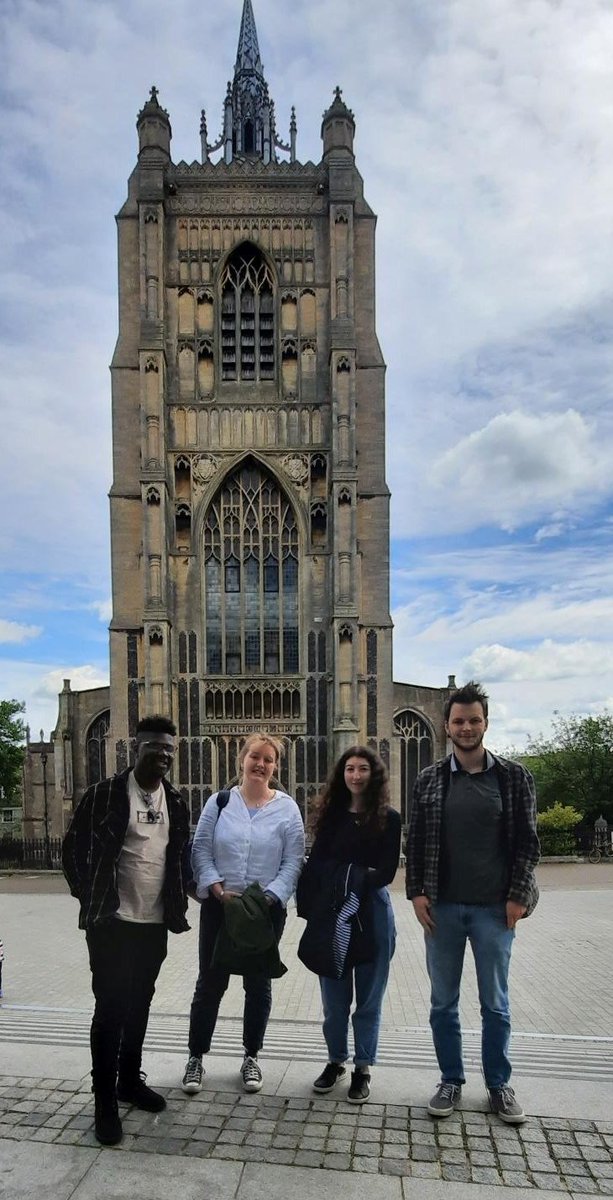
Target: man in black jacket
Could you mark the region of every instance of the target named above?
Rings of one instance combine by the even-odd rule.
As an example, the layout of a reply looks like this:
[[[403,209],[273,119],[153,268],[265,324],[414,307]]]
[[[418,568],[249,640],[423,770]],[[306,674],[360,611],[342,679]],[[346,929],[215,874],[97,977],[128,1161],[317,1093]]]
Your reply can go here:
[[[95,1100],[95,1131],[98,1142],[114,1145],[123,1137],[117,1100],[154,1112],[165,1108],[165,1099],[146,1085],[141,1069],[142,1048],[157,977],[167,952],[167,930],[179,933],[189,929],[186,919],[187,900],[181,870],[181,852],[190,830],[187,808],[179,792],[163,778],[174,762],[176,727],[164,716],[145,717],[137,726],[135,767],[87,788],[77,808],[63,844],[63,869],[72,893],[80,902],[79,928],[85,929],[95,1001],[91,1030],[92,1077]]]

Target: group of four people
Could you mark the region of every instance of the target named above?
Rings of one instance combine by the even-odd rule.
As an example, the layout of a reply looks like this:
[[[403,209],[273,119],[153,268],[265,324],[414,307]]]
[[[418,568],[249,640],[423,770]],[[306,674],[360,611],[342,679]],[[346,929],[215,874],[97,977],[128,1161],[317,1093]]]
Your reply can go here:
[[[368,747],[352,746],[339,758],[316,809],[313,845],[305,864],[303,823],[297,803],[276,785],[283,744],[264,732],[248,736],[239,754],[239,783],[209,797],[200,817],[191,849],[194,894],[200,902],[199,969],[190,1012],[189,1055],[181,1085],[188,1095],[200,1091],[220,1005],[232,973],[242,973],[244,993],[242,1084],[246,1091],[259,1091],[263,1083],[259,1057],[271,1009],[271,978],[284,973],[277,949],[284,929],[287,903],[297,889],[298,914],[307,918],[298,956],[320,979],[328,1062],[312,1086],[317,1093],[329,1093],[346,1074],[350,1015],[353,1027],[354,1053],[348,1100],[362,1104],[370,1094],[370,1068],[376,1058],[382,1004],[397,936],[388,888],[397,873],[402,822],[390,803],[387,772],[381,759]],[[407,894],[424,929],[431,990],[431,1027],[442,1079],[427,1109],[435,1118],[450,1115],[459,1099],[464,1078],[458,1003],[465,944],[469,940],[475,957],[483,1026],[482,1061],[492,1109],[506,1122],[519,1123],[525,1116],[510,1087],[508,969],[516,922],[531,911],[538,896],[533,872],[538,858],[534,789],[530,774],[520,765],[493,755],[482,746],[487,726],[487,695],[473,682],[450,696],[444,717],[453,752],[417,776],[407,841]],[[167,933],[187,930],[185,844],[190,830],[186,804],[166,777],[172,765],[177,730],[166,717],[148,717],[138,724],[134,768],[89,787],[77,808],[64,842],[63,865],[71,891],[80,901],[80,926],[86,933],[95,1002],[91,1031],[92,1074],[97,1139],[107,1145],[123,1136],[117,1101],[155,1112],[165,1107],[164,1097],[149,1087],[142,1071],[142,1049],[155,983],[167,950]]]

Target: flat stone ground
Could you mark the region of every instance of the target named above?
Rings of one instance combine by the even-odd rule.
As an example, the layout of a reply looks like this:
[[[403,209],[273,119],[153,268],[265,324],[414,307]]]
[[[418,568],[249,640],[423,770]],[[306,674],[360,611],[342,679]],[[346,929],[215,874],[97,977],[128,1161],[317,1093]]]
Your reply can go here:
[[[610,1037],[613,1032],[613,865],[603,864],[544,864],[538,872],[542,895],[533,917],[519,924],[510,976],[514,1033],[598,1037]],[[5,944],[4,1004],[91,1011],[91,990],[84,936],[77,928],[77,902],[69,896],[63,879],[57,876],[11,876],[0,877],[0,935]],[[392,893],[399,936],[383,1010],[383,1031],[426,1027],[428,1018],[429,988],[425,970],[422,933],[398,877]],[[318,981],[296,958],[296,949],[304,925],[290,909],[281,954],[289,970],[274,986],[273,1018],[277,1021],[320,1022],[321,1011]],[[161,972],[152,1010],[154,1014],[187,1015],[197,968],[198,905],[190,904],[191,932],[169,938],[169,954]],[[461,998],[461,1022],[468,1031],[481,1028],[472,955],[468,952]],[[223,1017],[241,1018],[243,997],[241,979],[234,977],[222,1005]]]
[[[347,1104],[343,1085],[328,1097],[314,1097],[309,1082],[323,1061],[318,983],[298,962],[294,951],[304,924],[290,911],[282,946],[289,973],[276,984],[263,1092],[247,1097],[234,1088],[243,1000],[240,979],[233,980],[223,1003],[217,1054],[210,1054],[203,1092],[188,1099],[176,1085],[182,1071],[188,1009],[196,971],[198,909],[193,905],[191,933],[170,939],[169,958],[162,969],[151,1022],[147,1065],[167,1100],[167,1110],[156,1116],[123,1107],[125,1137],[117,1151],[101,1151],[93,1136],[87,1033],[92,1004],[83,933],[76,928],[77,907],[59,876],[0,876],[0,934],[5,944],[4,999],[0,1010],[0,1146],[0,1195],[3,1200],[91,1198],[106,1195],[183,1200],[210,1194],[255,1200],[265,1192],[274,1200],[296,1193],[296,1199],[352,1200],[361,1180],[374,1200],[445,1200],[487,1200],[501,1186],[509,1200],[523,1200],[534,1188],[556,1195],[613,1195],[613,1092],[611,1062],[613,1022],[613,868],[609,865],[545,864],[539,871],[542,898],[534,916],[520,926],[514,953],[511,983],[520,1096],[533,1116],[520,1128],[506,1126],[487,1113],[482,1081],[477,1089],[478,1036],[467,1034],[471,1073],[460,1109],[442,1123],[430,1120],[423,1105],[436,1079],[427,1023],[428,995],[421,933],[398,879],[392,893],[399,937],[385,1004],[382,1038],[386,1063],[375,1070],[372,1100],[363,1107]],[[478,1031],[480,1024],[471,954],[467,955],[461,1014],[465,1030]],[[519,1067],[531,1047],[536,1047],[533,1066]],[[429,1060],[418,1055],[427,1044]]]

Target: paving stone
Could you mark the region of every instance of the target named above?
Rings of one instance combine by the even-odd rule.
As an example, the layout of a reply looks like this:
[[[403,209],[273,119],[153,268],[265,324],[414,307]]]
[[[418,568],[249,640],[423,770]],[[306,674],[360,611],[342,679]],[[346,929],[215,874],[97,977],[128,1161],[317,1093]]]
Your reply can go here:
[[[228,1130],[224,1129],[218,1134],[218,1144],[241,1145],[245,1138],[245,1133],[241,1131]]]
[[[588,1133],[576,1130],[575,1137],[577,1144],[583,1147],[589,1147],[602,1148],[603,1144],[601,1137],[598,1133]]]
[[[535,1186],[542,1190],[566,1190],[564,1183],[559,1176],[537,1172],[532,1172],[532,1180]]]
[[[583,1148],[584,1158],[589,1162],[606,1162],[611,1160],[611,1152],[603,1147],[590,1147],[588,1148]]]
[[[437,1147],[421,1145],[414,1145],[412,1151],[412,1158],[416,1161],[432,1162],[438,1160],[438,1152]]]
[[[76,1145],[79,1141],[82,1131],[73,1129],[69,1130],[64,1128],[53,1141],[57,1144],[58,1143],[70,1145]]]
[[[475,1166],[484,1167],[497,1167],[497,1162],[496,1158],[493,1153],[477,1152],[470,1152],[470,1160]]]
[[[558,1174],[558,1166],[554,1160],[541,1155],[537,1155],[527,1154],[527,1160],[529,1169],[533,1171]]]
[[[512,1170],[503,1170],[501,1172],[503,1181],[505,1185],[517,1187],[533,1187],[531,1180],[526,1171]]]
[[[334,1138],[330,1137],[327,1142],[326,1149],[326,1153],[338,1153],[347,1154],[351,1153],[352,1143],[352,1139],[342,1138]]]
[[[463,1148],[464,1144],[463,1138],[460,1135],[442,1132],[438,1134],[438,1142],[439,1146],[451,1149],[456,1149]]]
[[[190,1157],[207,1158],[210,1156],[210,1147],[207,1143],[191,1142],[186,1145],[182,1153]]]
[[[421,1145],[432,1146],[435,1140],[433,1131],[428,1132],[414,1131],[411,1128],[411,1139],[414,1146]]]
[[[492,1184],[497,1185],[501,1183],[501,1178],[497,1169],[493,1167],[477,1166],[473,1165],[471,1169],[471,1179],[473,1183]]]
[[[57,1135],[57,1130],[46,1128],[37,1128],[32,1130],[31,1136],[27,1139],[32,1141],[50,1143],[54,1141]]]
[[[351,1167],[353,1171],[369,1173],[373,1174],[379,1172],[379,1160],[376,1158],[358,1156],[354,1156],[352,1160]],[[296,1157],[296,1165],[298,1165],[298,1160]]]
[[[350,1154],[344,1154],[324,1153],[323,1166],[326,1169],[341,1170],[346,1171],[351,1169],[351,1158]]]
[[[464,1182],[471,1182],[471,1169],[467,1166],[462,1166],[445,1163],[441,1163],[441,1174],[443,1179],[447,1181]]]
[[[441,1150],[440,1157],[441,1162],[451,1165],[469,1165],[469,1159],[465,1151],[445,1148]]]
[[[305,1126],[305,1131],[307,1131],[310,1136],[327,1136],[328,1132],[328,1125],[312,1122],[314,1123],[308,1122]]]
[[[405,1131],[386,1128],[383,1133],[383,1142],[389,1144],[408,1145],[409,1139],[409,1134]]]
[[[590,1164],[592,1173],[598,1178],[607,1179],[613,1179],[613,1162],[605,1163],[600,1163]]]
[[[379,1161],[379,1173],[383,1175],[402,1177],[410,1176],[412,1172],[412,1166],[411,1161],[407,1158],[400,1159],[384,1158]]]
[[[273,1133],[254,1134],[252,1131],[249,1135],[249,1142],[253,1147],[266,1148],[272,1145]]]
[[[588,1179],[581,1177],[569,1176],[565,1176],[564,1181],[569,1190],[574,1193],[585,1193],[598,1194],[600,1190],[597,1184],[594,1180]]]
[[[295,1151],[287,1149],[279,1149],[271,1148],[264,1151],[263,1155],[264,1161],[277,1164],[288,1165],[294,1161]]]
[[[439,1162],[424,1162],[411,1160],[411,1172],[412,1176],[417,1178],[440,1179],[441,1175],[441,1166]]]
[[[310,1150],[302,1150],[298,1150],[293,1161],[295,1166],[299,1166],[319,1168],[323,1165],[324,1155],[322,1151]]]
[[[516,1170],[523,1171],[525,1168],[525,1164],[523,1156],[515,1154],[500,1154],[499,1159],[500,1167],[504,1170]]]
[[[380,1153],[380,1147],[378,1142],[370,1141],[355,1141],[354,1152],[356,1155],[370,1157],[379,1157]]]
[[[273,1134],[272,1139],[272,1145],[274,1148],[285,1149],[295,1149],[299,1146],[300,1138],[297,1136],[292,1136],[280,1134]]]

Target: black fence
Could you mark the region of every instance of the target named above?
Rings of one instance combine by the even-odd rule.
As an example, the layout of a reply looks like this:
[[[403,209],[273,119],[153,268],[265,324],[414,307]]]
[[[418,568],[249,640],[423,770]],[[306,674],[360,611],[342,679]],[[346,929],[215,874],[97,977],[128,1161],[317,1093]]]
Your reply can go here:
[[[35,870],[56,869],[61,869],[61,856],[62,838],[48,838],[44,838],[10,839],[0,839],[0,869],[31,869]]]

